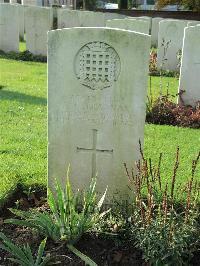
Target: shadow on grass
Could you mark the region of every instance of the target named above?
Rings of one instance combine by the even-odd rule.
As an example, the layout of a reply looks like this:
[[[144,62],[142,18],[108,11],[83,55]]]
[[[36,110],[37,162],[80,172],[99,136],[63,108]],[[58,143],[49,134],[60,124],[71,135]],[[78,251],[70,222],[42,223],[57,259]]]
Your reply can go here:
[[[47,99],[45,98],[40,97],[36,96],[33,96],[18,92],[14,91],[11,91],[5,90],[2,88],[1,87],[0,94],[0,101],[5,100],[15,101],[29,103],[27,104],[40,105],[47,105]]]

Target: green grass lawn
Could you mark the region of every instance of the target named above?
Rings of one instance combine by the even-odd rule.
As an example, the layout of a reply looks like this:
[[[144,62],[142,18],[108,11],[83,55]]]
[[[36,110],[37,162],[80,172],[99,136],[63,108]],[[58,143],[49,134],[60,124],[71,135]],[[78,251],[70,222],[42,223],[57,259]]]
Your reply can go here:
[[[46,147],[47,143],[46,138],[47,124],[46,105],[46,64],[42,64],[29,62],[20,62],[2,59],[0,62],[0,84],[2,89],[0,91],[0,126],[1,130],[0,135],[0,178],[1,182],[0,187],[0,202],[4,199],[8,192],[13,190],[12,186],[15,186],[18,182],[30,185],[35,183],[38,184],[46,184]]]
[[[171,95],[173,96],[169,98],[176,102],[177,98],[176,95],[178,92],[178,78],[168,77],[163,77],[162,79],[159,77],[149,77],[148,92],[149,97],[151,92],[153,99],[157,98],[160,94],[165,95],[168,93]],[[176,97],[173,97],[174,96]]]
[[[38,185],[46,186],[47,166],[47,132],[46,95],[47,91],[46,80],[46,64],[30,62],[22,62],[4,59],[0,59],[0,181],[0,205],[5,201],[9,194],[13,192],[18,183],[27,186]],[[157,162],[160,152],[164,153],[162,172],[164,179],[171,178],[176,148],[179,144],[180,147],[181,165],[178,175],[179,182],[185,181],[190,176],[192,159],[194,159],[200,148],[200,130],[154,125],[147,124],[145,128],[145,155],[152,158],[153,162]],[[170,93],[175,94],[177,90],[178,81],[174,78],[164,78],[162,83],[166,85],[170,83],[169,89]],[[152,77],[152,89],[154,96],[159,94],[159,77]],[[200,167],[198,167],[198,175],[200,172]]]
[[[19,51],[22,52],[26,50],[26,42],[24,41],[20,41],[19,46]]]

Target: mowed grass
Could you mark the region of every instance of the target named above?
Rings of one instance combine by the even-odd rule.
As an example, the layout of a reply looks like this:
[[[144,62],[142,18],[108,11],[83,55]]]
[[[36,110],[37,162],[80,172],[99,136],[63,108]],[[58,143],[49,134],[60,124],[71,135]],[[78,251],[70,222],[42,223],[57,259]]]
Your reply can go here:
[[[33,184],[46,185],[46,171],[47,167],[46,152],[47,141],[46,134],[47,129],[46,98],[46,64],[27,62],[20,62],[1,59],[0,62],[0,84],[1,88],[0,93],[0,181],[0,204],[4,201],[9,194],[12,193],[18,183],[30,186]]]
[[[26,51],[26,42],[24,41],[20,41],[19,46],[19,51],[22,52]]]
[[[8,196],[12,194],[18,183],[25,187],[29,187],[35,185],[46,186],[47,178],[47,115],[46,96],[47,92],[46,77],[46,64],[41,63],[13,61],[13,60],[0,59],[0,181],[0,205],[5,202]],[[191,173],[191,165],[192,161],[196,156],[200,148],[200,130],[146,124],[145,129],[145,143],[144,147],[145,155],[152,158],[153,163],[157,163],[160,151],[163,152],[163,163],[161,167],[161,172],[165,180],[171,178],[177,145],[180,147],[180,169],[178,173],[178,182],[185,182]],[[172,94],[177,91],[178,81],[173,78],[164,78],[162,82],[166,84],[170,83],[169,89]],[[152,77],[152,87],[154,95],[159,95],[159,77]],[[197,175],[200,175],[200,167],[197,168]]]
[[[162,95],[167,95],[167,92],[170,96],[170,99],[174,101],[175,102],[177,101],[177,97],[176,96],[178,92],[178,82],[179,82],[178,78],[170,77],[165,77],[159,78],[161,77],[157,77],[151,76],[153,77],[149,77],[148,88],[148,96],[151,97],[151,94],[154,100],[159,96]]]
[[[178,146],[180,150],[179,154],[180,162],[179,167],[177,175],[177,183],[185,183],[191,176],[192,162],[197,156],[200,149],[200,130],[196,129],[184,128],[169,126],[165,126],[149,124],[146,124],[145,129],[145,138],[144,151],[146,158],[152,158],[153,165],[157,165],[160,153],[163,153],[162,159],[161,172],[161,177],[166,180],[170,181],[173,174],[173,167],[175,163],[175,157],[177,148]],[[200,163],[196,170],[196,177],[200,182]]]

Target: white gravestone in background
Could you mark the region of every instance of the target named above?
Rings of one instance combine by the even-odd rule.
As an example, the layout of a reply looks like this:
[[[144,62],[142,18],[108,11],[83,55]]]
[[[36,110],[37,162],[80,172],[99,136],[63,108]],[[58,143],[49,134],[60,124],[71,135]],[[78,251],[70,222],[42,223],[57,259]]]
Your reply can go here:
[[[191,21],[187,23],[187,27],[192,26],[200,25],[200,21]]]
[[[167,70],[174,71],[178,70],[179,59],[178,58],[178,54],[181,51],[183,42],[184,28],[187,27],[187,22],[182,20],[171,20],[165,19],[160,22],[159,25],[158,47],[158,69],[162,68],[163,70]],[[170,42],[167,49],[166,54],[165,56],[164,52],[164,47],[166,47],[167,42]],[[163,47],[163,39],[165,44]],[[164,62],[164,57],[166,60]]]
[[[25,7],[23,5],[17,4],[19,11],[19,35],[22,40],[24,40],[24,30],[25,32],[24,23],[24,14],[25,10],[24,12]]]
[[[48,177],[50,187],[54,187],[53,183],[55,178],[65,181],[67,165],[71,165],[71,178],[74,188],[82,189],[88,186],[92,176],[98,175],[97,190],[102,193],[108,184],[108,198],[120,201],[127,199],[129,189],[127,188],[128,180],[125,174],[123,163],[127,163],[128,167],[134,167],[134,161],[140,158],[139,145],[139,139],[143,140],[145,117],[145,108],[148,73],[148,65],[150,45],[150,36],[129,31],[106,28],[73,28],[48,32],[48,138],[49,143],[48,158]]]
[[[151,33],[151,30],[152,18],[147,16],[134,17],[130,17],[130,16],[127,18],[132,19],[141,20],[146,21],[149,25],[149,33]]]
[[[115,19],[122,19],[127,17],[127,16],[122,14],[116,13],[105,12],[104,15],[105,21]]]
[[[42,5],[47,6],[46,3],[46,1],[42,0],[37,0],[37,6],[41,7],[44,6]]]
[[[25,6],[20,4],[12,4],[15,5],[19,10],[19,35],[21,40],[24,40],[24,34],[25,30],[24,23],[24,12]]]
[[[139,16],[141,17],[137,17],[137,19],[141,20],[141,19],[149,22],[149,28],[151,33],[152,23],[152,17],[144,16]]]
[[[199,26],[189,27],[185,28],[183,48],[183,53],[181,65],[181,68],[179,84],[179,92],[182,90],[186,91],[179,97],[179,103],[182,104],[195,106],[200,99],[200,24]],[[182,98],[183,102],[181,100]]]
[[[20,16],[19,21],[20,19],[19,26],[19,34],[21,39],[24,39],[25,26],[24,25],[24,17],[25,7],[22,5],[18,5],[19,11],[19,18]]]
[[[0,4],[0,50],[7,52],[13,51],[18,52],[19,50],[19,10],[16,5],[6,4]]]
[[[163,21],[163,18],[157,17],[153,18],[152,17],[152,21],[151,36],[151,44],[153,47],[157,47],[158,45],[158,37],[159,27],[159,23],[162,19]]]
[[[139,32],[147,34],[149,34],[149,24],[148,22],[143,20],[129,19],[112,19],[114,20],[109,20],[106,22],[106,26],[112,28],[116,28],[128,30]]]
[[[37,0],[21,0],[22,5],[31,6],[37,6]]]
[[[105,26],[105,18],[104,13],[98,12],[84,11],[80,11],[72,10],[74,11],[62,9],[59,9],[57,10],[58,14],[58,28],[62,28],[81,27],[101,27]]]
[[[42,55],[46,56],[47,54],[47,32],[52,29],[53,25],[53,11],[51,8],[33,7],[26,7],[25,10],[25,19],[26,41],[26,48],[32,53],[36,55]]]

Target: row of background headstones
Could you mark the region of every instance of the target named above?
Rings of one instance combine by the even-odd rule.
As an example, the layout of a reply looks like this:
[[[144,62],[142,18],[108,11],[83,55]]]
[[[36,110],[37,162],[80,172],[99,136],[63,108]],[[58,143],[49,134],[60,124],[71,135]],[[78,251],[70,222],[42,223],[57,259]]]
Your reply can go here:
[[[0,49],[6,52],[12,50],[17,52],[19,48],[18,42],[18,38],[16,33],[19,31],[20,38],[24,39],[24,32],[26,32],[26,38],[27,48],[31,53],[35,54],[39,54],[46,55],[47,51],[46,46],[46,31],[53,29],[53,17],[57,16],[58,22],[58,28],[71,27],[106,27],[106,20],[118,19],[122,19],[127,16],[119,14],[113,13],[105,13],[85,11],[73,11],[58,9],[57,12],[53,12],[57,9],[47,8],[42,8],[38,7],[26,6],[15,4],[15,8],[11,8],[11,5],[7,4],[3,4],[5,6],[1,7],[6,11],[2,11],[1,20],[5,21],[0,23],[5,25],[5,32],[13,31],[14,35],[10,34],[7,39],[5,35],[3,38],[5,43],[3,46],[3,40]],[[137,25],[137,24],[135,19],[135,26],[132,27],[132,30],[137,30],[145,33],[149,33],[149,29],[144,31],[142,25]],[[146,20],[146,28],[151,27],[151,18],[141,18],[137,20],[138,20],[138,24],[142,24],[142,20]],[[6,42],[9,42],[9,45],[6,45]],[[19,29],[17,28],[19,25]],[[3,31],[2,34],[3,37]]]
[[[158,66],[162,65],[163,69],[172,71],[176,70],[178,62],[176,54],[182,47],[183,33],[185,27],[200,23],[200,22],[179,20],[174,20],[158,18],[142,17],[127,17],[124,15],[113,13],[105,13],[85,11],[71,11],[64,9],[58,9],[57,13],[58,23],[58,28],[79,27],[105,27],[103,26],[113,27],[145,33],[151,35],[151,45],[158,48]],[[16,25],[11,27],[16,29],[16,28],[19,23],[19,33],[21,38],[24,39],[24,33],[26,30],[26,35],[27,49],[34,54],[39,54],[46,55],[46,43],[45,38],[47,31],[53,28],[53,12],[52,8],[45,8],[17,5],[19,10],[15,11],[10,9],[11,14],[9,14],[9,10],[4,12],[7,17],[7,24],[11,24],[9,17],[12,17],[13,23]],[[163,54],[164,50],[162,44],[164,38],[166,43],[171,40],[168,50],[168,54],[167,61],[165,65],[162,64]],[[18,41],[14,39],[14,34],[12,42],[9,39],[9,46],[6,48],[0,47],[1,50],[10,49],[10,43]],[[14,46],[14,51],[18,50],[19,46],[17,42]],[[17,18],[17,12],[19,12],[19,18]],[[6,31],[9,31],[8,26]]]
[[[21,4],[23,5],[36,6],[45,7],[50,6],[54,3],[53,2],[52,0],[21,0],[20,3]],[[19,3],[17,0],[11,0],[3,1],[5,0],[0,0],[0,3],[6,3],[15,4]]]
[[[141,17],[134,18],[119,14],[113,13],[107,13],[84,11],[72,11],[64,9],[57,9],[56,15],[57,17],[57,25],[59,29],[63,28],[80,27],[104,27],[119,28],[127,30],[135,31],[147,34],[151,34],[151,44],[156,47],[158,42],[158,69],[174,71],[178,70],[178,64],[180,64],[180,58],[178,58],[178,52],[182,50],[184,35],[184,29],[188,26],[198,25],[200,21],[193,21],[177,20],[157,18]],[[24,33],[26,30],[26,48],[32,53],[38,55],[47,55],[47,32],[53,28],[53,21],[54,13],[52,8],[36,7],[19,5],[1,4],[0,11],[1,26],[0,29],[0,42],[0,49],[6,52],[19,50],[19,36],[24,39]],[[183,82],[180,82],[180,89],[184,90]],[[194,100],[193,100],[186,103],[194,104]],[[195,95],[195,100],[200,99],[198,98]],[[198,68],[198,64],[196,64],[196,68]]]

